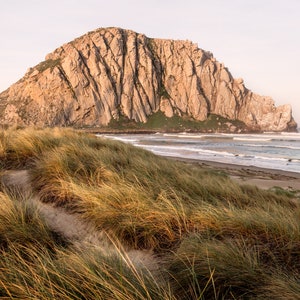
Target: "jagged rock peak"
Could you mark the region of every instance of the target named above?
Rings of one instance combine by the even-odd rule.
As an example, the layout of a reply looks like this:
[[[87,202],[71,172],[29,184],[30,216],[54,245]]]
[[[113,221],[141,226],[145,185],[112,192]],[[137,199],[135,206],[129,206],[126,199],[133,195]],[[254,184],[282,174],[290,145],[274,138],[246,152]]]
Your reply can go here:
[[[187,116],[195,120],[204,121],[211,113],[230,119],[243,121],[250,130],[284,131],[296,128],[290,105],[275,107],[274,102],[270,97],[264,97],[253,93],[245,87],[242,79],[234,79],[226,67],[216,60],[210,52],[202,50],[195,44],[189,41],[158,39],[149,38],[142,34],[119,28],[102,28],[86,34],[60,47],[46,56],[45,61],[30,69],[22,79],[0,94],[0,124],[38,125],[43,126],[97,126],[108,125],[111,120],[123,117],[139,122],[146,122],[150,115],[161,110],[167,117],[177,116]]]

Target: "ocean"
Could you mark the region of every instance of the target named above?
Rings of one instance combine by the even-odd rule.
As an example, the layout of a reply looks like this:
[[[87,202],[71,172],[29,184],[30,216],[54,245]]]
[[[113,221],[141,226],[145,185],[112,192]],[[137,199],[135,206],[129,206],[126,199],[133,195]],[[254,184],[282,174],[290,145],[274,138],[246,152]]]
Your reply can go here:
[[[159,155],[210,161],[248,166],[252,166],[300,173],[300,133],[275,133],[253,134],[229,134],[175,133],[158,133],[154,134],[110,134],[100,135],[108,138],[122,141],[151,151]]]

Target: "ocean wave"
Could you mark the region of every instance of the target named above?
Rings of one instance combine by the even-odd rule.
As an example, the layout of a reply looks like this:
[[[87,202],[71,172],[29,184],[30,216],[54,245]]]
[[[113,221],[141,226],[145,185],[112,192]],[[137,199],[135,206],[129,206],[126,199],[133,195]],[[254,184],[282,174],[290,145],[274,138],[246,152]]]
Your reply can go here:
[[[264,160],[273,161],[284,161],[288,162],[289,160],[289,158],[279,158],[281,157],[274,158],[276,157],[260,156],[256,155],[255,154],[254,159]]]
[[[121,137],[114,136],[110,136],[104,135],[103,137],[115,140],[120,141],[127,143],[134,143],[139,141],[138,139]]]
[[[168,137],[175,137],[183,139],[189,139],[187,138],[194,139],[201,139],[207,136],[208,135],[194,135],[179,133],[181,134],[163,134],[163,136]]]
[[[107,137],[117,139],[124,142],[128,142],[162,156],[169,156],[202,160],[223,162],[246,166],[254,165],[253,166],[297,172],[300,173],[300,134],[290,134],[286,135],[278,134],[218,134],[167,133],[156,135],[115,135],[117,136],[107,135]]]
[[[152,150],[153,153],[158,155],[165,156],[176,157],[180,157],[184,158],[185,157],[184,155],[180,155],[176,152],[172,153],[174,152],[168,152],[168,153],[156,150]]]
[[[225,151],[221,151],[207,150],[203,149],[197,152],[200,154],[204,154],[207,155],[211,154],[212,156],[227,157],[236,157],[234,158],[239,159],[244,160],[242,159],[251,160],[261,160],[268,161],[281,162],[300,162],[300,160],[295,158],[295,159],[288,158],[284,157],[272,157],[257,155],[251,155],[243,153],[233,153]]]
[[[163,136],[166,137],[177,137],[180,135],[178,134],[174,134],[164,133]]]
[[[300,132],[282,132],[281,135],[292,136],[296,136],[300,138]]]
[[[263,142],[272,141],[272,139],[270,138],[260,138],[244,137],[233,137],[233,140],[242,141],[259,141]]]
[[[157,149],[160,149],[161,151],[166,150],[177,150],[178,153],[183,152],[181,151],[190,152],[199,152],[199,148],[185,147],[172,146],[160,145],[152,145],[140,144],[136,144],[136,146],[142,147],[148,149],[157,151]],[[200,151],[202,151],[201,148]]]
[[[199,154],[203,154],[203,153],[215,155],[226,156],[236,156],[236,154],[225,151],[219,151],[204,149],[197,149],[197,150]]]
[[[300,150],[300,147],[291,146],[287,145],[275,145],[271,144],[273,145],[268,144],[270,145],[262,144],[242,144],[242,146],[249,147],[258,148],[256,147],[272,148],[288,149],[295,150]]]

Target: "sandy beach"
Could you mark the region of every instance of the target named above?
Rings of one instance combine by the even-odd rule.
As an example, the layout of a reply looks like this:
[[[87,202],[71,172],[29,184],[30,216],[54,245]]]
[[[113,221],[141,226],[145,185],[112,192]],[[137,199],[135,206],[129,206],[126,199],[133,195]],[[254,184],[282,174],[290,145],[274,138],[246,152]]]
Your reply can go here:
[[[199,167],[220,172],[224,172],[228,175],[234,180],[240,184],[247,184],[254,185],[260,188],[265,189],[269,189],[273,187],[279,187],[286,190],[296,191],[300,191],[300,173],[289,172],[280,170],[269,169],[261,168],[250,166],[245,166],[215,162],[187,159],[185,159],[170,157],[171,159],[175,159],[186,163],[201,166]]]

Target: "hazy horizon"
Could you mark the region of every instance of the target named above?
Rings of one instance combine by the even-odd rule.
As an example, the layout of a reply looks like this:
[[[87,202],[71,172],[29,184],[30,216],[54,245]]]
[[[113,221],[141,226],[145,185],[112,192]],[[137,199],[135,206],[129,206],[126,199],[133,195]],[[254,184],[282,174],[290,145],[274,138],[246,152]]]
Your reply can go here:
[[[272,97],[277,105],[288,104],[292,105],[294,117],[300,127],[300,103],[298,96],[300,56],[300,1],[294,0],[279,1],[263,0],[246,0],[242,2],[237,0],[188,1],[144,1],[130,0],[125,2],[114,0],[108,2],[104,1],[88,0],[78,3],[67,0],[40,1],[34,0],[23,1],[13,0],[2,4],[0,15],[0,34],[3,41],[0,50],[0,91],[4,90],[25,75],[28,68],[32,67],[44,60],[45,56],[60,46],[88,32],[101,27],[119,27],[133,30],[154,38],[179,39],[189,40],[198,44],[199,48],[212,52],[217,60],[224,63],[235,78],[243,78],[246,87],[258,94]]]

